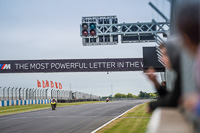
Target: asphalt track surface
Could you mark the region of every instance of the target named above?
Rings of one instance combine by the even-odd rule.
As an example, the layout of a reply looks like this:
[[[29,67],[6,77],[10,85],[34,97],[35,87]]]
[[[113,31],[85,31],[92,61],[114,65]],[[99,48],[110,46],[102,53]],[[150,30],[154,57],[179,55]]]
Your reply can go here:
[[[29,112],[10,115],[2,116],[0,116],[0,133],[89,133],[111,120],[131,108],[139,104],[149,101],[150,100],[132,100],[128,101],[118,101],[114,102],[89,104],[72,106],[62,107],[58,107],[54,112],[50,109]]]

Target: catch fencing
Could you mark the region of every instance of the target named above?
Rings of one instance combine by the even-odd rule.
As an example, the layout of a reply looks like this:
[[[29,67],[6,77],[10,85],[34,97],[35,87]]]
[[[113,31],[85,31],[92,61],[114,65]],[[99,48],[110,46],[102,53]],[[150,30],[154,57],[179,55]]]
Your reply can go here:
[[[52,98],[58,99],[56,100],[59,102],[66,102],[85,101],[95,101],[100,100],[100,97],[95,95],[90,94],[81,92],[75,92],[64,90],[47,89],[33,88],[12,87],[0,87],[0,107],[5,106],[20,105],[39,104],[45,104],[50,103]]]

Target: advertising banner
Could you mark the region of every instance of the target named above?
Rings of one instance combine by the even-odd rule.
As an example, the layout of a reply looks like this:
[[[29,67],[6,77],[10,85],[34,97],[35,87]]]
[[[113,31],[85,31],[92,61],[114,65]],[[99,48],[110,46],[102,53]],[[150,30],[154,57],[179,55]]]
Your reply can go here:
[[[71,59],[51,60],[1,60],[0,63],[0,73],[42,73],[63,72],[99,72],[106,71],[104,72],[113,71],[142,71],[143,69],[143,59],[141,58],[120,58],[118,59],[115,58],[111,59]]]

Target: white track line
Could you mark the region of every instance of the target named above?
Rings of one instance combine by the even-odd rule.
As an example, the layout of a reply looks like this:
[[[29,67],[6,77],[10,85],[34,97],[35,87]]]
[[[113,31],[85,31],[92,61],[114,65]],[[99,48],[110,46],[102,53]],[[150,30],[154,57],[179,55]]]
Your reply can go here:
[[[108,122],[98,128],[91,132],[91,133],[95,133],[101,129],[109,124],[115,120],[119,118],[126,113],[139,105],[141,104],[139,104],[135,106],[121,114]],[[143,104],[143,103],[142,102],[142,104]]]

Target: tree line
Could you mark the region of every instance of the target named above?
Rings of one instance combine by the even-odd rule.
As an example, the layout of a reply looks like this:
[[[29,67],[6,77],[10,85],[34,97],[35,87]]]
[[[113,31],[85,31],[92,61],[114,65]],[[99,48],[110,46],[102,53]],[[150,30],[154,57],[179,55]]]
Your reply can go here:
[[[153,98],[157,97],[157,93],[156,92],[154,93],[149,93],[141,91],[140,91],[138,95],[134,95],[130,93],[129,92],[126,96],[126,94],[116,93],[114,96],[114,98]]]

